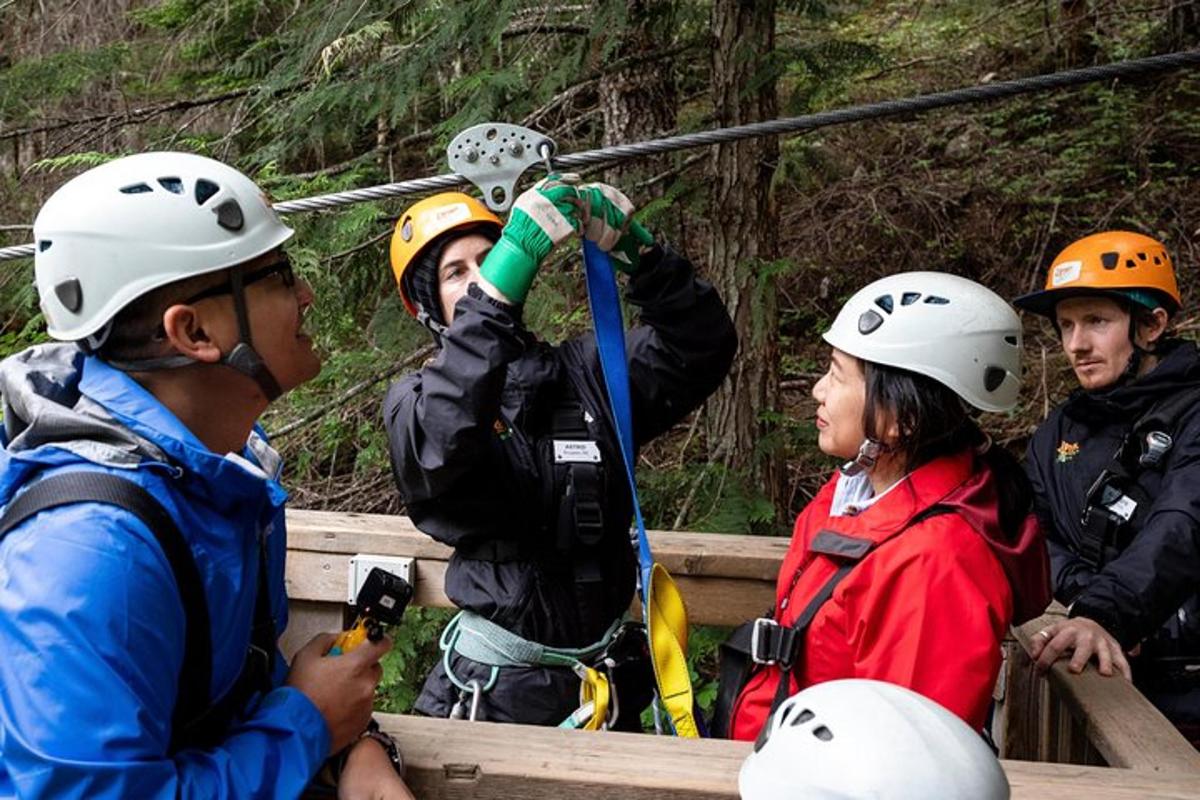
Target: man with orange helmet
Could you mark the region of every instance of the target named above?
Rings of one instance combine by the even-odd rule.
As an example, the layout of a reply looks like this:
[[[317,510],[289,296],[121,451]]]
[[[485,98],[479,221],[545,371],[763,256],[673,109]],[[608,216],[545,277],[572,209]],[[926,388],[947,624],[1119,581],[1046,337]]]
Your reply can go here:
[[[1080,386],[1036,431],[1030,443],[1027,466],[1049,542],[1056,598],[1069,607],[1069,619],[1041,630],[1035,638],[1035,653],[1041,668],[1070,653],[1072,670],[1079,673],[1094,656],[1102,674],[1131,676],[1142,691],[1193,740],[1200,741],[1200,493],[1194,488],[1200,484],[1200,356],[1194,343],[1169,337],[1170,320],[1182,304],[1171,259],[1162,243],[1138,233],[1114,231],[1090,235],[1070,245],[1052,262],[1044,289],[1016,299],[1016,306],[1051,319]]]
[[[737,345],[733,325],[719,297],[684,257],[661,245],[631,218],[633,207],[623,194],[604,184],[582,185],[552,176],[519,196],[506,224],[469,195],[447,192],[416,203],[400,217],[392,240],[391,261],[405,307],[433,332],[441,350],[429,364],[392,385],[383,404],[394,474],[409,515],[420,529],[455,549],[445,576],[445,593],[464,612],[459,619],[491,627],[491,636],[540,653],[551,647],[589,661],[580,649],[608,639],[631,604],[637,561],[628,536],[633,507],[603,386],[597,350],[590,333],[553,345],[537,340],[522,323],[523,302],[540,264],[555,246],[577,231],[610,253],[614,267],[628,275],[627,300],[640,309],[641,323],[626,334],[635,443],[642,446],[695,410],[725,377]],[[580,707],[580,677],[567,666],[485,664],[447,641],[442,662],[429,674],[415,708],[425,714],[556,726]],[[638,713],[649,701],[650,678],[632,657],[629,665],[642,692],[622,693],[616,726],[640,729]],[[622,665],[612,679],[622,689]]]

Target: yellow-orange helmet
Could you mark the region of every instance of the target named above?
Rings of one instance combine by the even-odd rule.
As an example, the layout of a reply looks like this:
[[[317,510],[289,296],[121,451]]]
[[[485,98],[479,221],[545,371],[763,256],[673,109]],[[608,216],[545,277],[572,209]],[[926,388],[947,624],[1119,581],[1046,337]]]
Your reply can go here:
[[[445,192],[424,199],[409,207],[399,218],[390,243],[390,261],[402,301],[411,315],[418,316],[418,309],[405,284],[404,275],[419,259],[426,247],[436,238],[450,231],[481,225],[494,225],[497,235],[503,225],[500,219],[480,202],[466,194],[458,192]]]
[[[1171,259],[1164,245],[1151,237],[1127,231],[1109,231],[1091,235],[1072,243],[1055,258],[1048,272],[1044,290],[1017,297],[1014,303],[1018,308],[1053,318],[1056,304],[1067,297],[1086,295],[1113,295],[1151,307],[1162,306],[1172,315],[1182,304]]]

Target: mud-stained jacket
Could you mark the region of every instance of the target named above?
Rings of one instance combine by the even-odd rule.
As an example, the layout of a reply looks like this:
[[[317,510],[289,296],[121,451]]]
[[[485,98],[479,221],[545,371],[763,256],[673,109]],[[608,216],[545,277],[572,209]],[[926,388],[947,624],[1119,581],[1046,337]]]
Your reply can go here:
[[[1161,468],[1140,470],[1135,479],[1150,502],[1138,506],[1132,520],[1136,533],[1122,544],[1118,555],[1097,568],[1081,558],[1082,518],[1088,490],[1109,463],[1129,428],[1156,403],[1175,393],[1200,390],[1200,354],[1193,342],[1167,342],[1162,360],[1150,373],[1127,385],[1103,392],[1077,391],[1038,427],[1028,447],[1027,471],[1035,492],[1035,508],[1048,534],[1055,598],[1071,607],[1071,616],[1086,616],[1101,624],[1128,649],[1143,641],[1142,657],[1200,655],[1200,399],[1182,412],[1171,434],[1173,443]]]
[[[460,301],[434,361],[394,384],[386,396],[384,412],[396,482],[413,522],[428,535],[455,548],[445,578],[445,592],[458,607],[471,610],[528,639],[554,646],[579,647],[595,642],[615,619],[628,609],[634,593],[636,557],[629,540],[631,503],[614,430],[607,408],[597,351],[590,334],[553,346],[535,340],[522,325],[519,308],[493,300],[473,285]],[[736,348],[736,334],[720,298],[710,285],[696,278],[691,264],[678,254],[657,247],[646,255],[628,284],[627,301],[640,308],[640,324],[626,334],[636,445],[643,445],[695,410],[726,376]],[[493,720],[556,724],[576,707],[578,681],[567,671],[507,669],[484,702],[484,716]],[[580,439],[596,443],[603,471],[593,491],[603,516],[594,542],[584,543],[574,533],[575,478],[555,459],[554,440],[574,416]],[[424,713],[445,717],[456,695],[439,666],[430,676],[417,708]],[[464,678],[487,674],[469,661],[454,668]]]

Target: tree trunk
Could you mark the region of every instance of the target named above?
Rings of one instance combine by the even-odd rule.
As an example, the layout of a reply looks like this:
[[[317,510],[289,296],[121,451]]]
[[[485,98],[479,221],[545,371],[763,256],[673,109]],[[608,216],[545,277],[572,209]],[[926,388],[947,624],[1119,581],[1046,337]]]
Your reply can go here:
[[[614,71],[605,71],[598,84],[603,120],[603,146],[610,146],[660,137],[675,129],[678,99],[671,63],[636,63]],[[673,4],[670,0],[627,0],[628,26],[621,34],[622,44],[615,54],[616,59],[650,57],[670,44],[664,33],[672,28]],[[621,163],[605,171],[605,180],[628,193],[633,193],[632,181],[664,171],[670,163],[668,155]],[[656,196],[661,196],[661,183],[649,190]]]
[[[1093,38],[1096,22],[1089,6],[1088,0],[1060,0],[1061,18],[1063,26],[1063,37],[1060,44],[1060,64],[1066,68],[1075,68],[1092,62],[1096,54],[1096,46]]]
[[[778,155],[778,141],[770,137],[717,145],[711,184],[709,218],[712,231],[708,272],[734,318],[741,345],[729,377],[709,402],[706,422],[710,455],[737,469],[748,470],[748,477],[778,506],[781,470],[778,459],[756,447],[768,430],[764,419],[778,395],[777,323],[774,279],[762,267],[777,258],[778,216],[769,190]],[[778,115],[774,80],[755,73],[774,49],[775,0],[714,0],[712,12],[713,47],[712,68],[712,93],[716,126],[726,127],[770,119]]]

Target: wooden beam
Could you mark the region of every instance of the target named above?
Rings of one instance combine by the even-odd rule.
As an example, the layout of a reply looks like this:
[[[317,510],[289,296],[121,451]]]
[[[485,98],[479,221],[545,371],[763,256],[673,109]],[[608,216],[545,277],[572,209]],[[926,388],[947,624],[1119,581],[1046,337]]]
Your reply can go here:
[[[1059,660],[1047,673],[1052,696],[1064,705],[1070,716],[1084,725],[1087,739],[1109,766],[1156,772],[1200,772],[1200,755],[1161,713],[1129,682],[1118,676],[1104,677],[1091,664],[1079,675],[1070,672],[1067,660]],[[1064,609],[1056,603],[1045,616],[1014,629],[1015,636],[1025,652],[1030,652],[1033,636],[1044,627],[1064,618]],[[1052,750],[1076,750],[1080,746],[1065,742],[1056,742]],[[1065,731],[1066,722],[1056,723],[1057,731],[1050,731],[1051,736]]]
[[[377,714],[382,727],[397,739],[408,768],[407,779],[415,795],[426,800],[542,800],[557,797],[585,797],[597,800],[737,800],[737,772],[751,749],[750,743],[715,740],[689,740],[643,734],[603,733]],[[1002,764],[1011,783],[1013,799],[1082,798],[1089,800],[1141,800],[1147,797],[1192,800],[1200,795],[1200,773],[1173,775],[1104,768],[1006,761]],[[796,764],[798,775],[804,764]]]
[[[347,563],[356,552],[417,558],[414,605],[428,607],[452,607],[443,590],[446,563],[452,551],[416,529],[407,517],[306,511],[288,511],[289,552],[286,577],[289,597],[298,601],[344,603],[347,595]],[[759,616],[773,605],[775,579],[788,541],[779,538],[654,531],[650,535],[656,558],[673,574],[687,604],[690,621],[695,624],[736,625]]]

